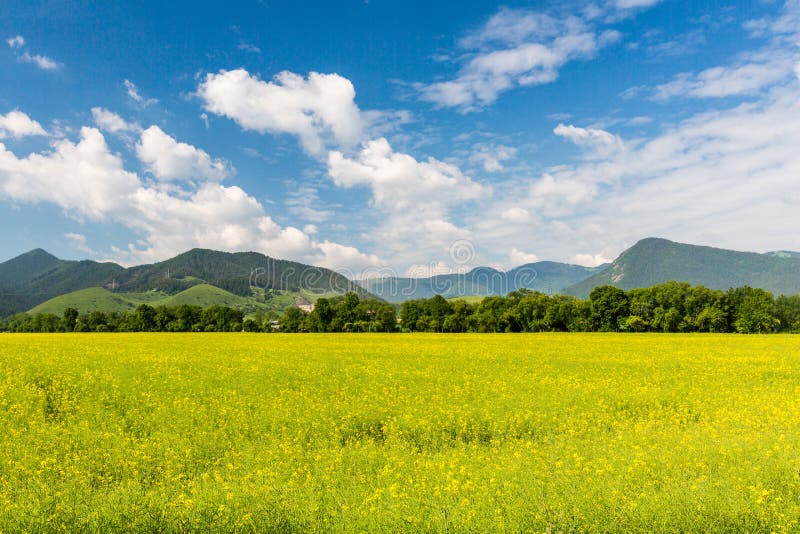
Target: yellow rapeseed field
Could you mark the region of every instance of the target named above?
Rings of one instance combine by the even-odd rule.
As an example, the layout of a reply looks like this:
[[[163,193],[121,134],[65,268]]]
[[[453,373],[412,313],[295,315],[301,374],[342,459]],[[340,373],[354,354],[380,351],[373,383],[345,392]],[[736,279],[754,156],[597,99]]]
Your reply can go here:
[[[0,336],[0,531],[277,531],[458,531],[693,531],[778,532],[800,530],[800,336],[613,335],[607,334],[475,335],[41,334]]]

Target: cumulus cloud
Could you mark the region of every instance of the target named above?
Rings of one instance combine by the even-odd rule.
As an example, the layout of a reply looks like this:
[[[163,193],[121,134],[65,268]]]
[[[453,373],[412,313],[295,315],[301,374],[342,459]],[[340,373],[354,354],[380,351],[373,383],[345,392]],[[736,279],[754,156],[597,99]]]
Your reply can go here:
[[[0,143],[0,194],[14,200],[33,203],[42,201],[54,203],[74,216],[104,221],[116,210],[123,208],[124,198],[136,190],[139,185],[138,176],[124,170],[121,158],[110,152],[101,133],[97,129],[85,127],[80,132],[80,141],[76,143],[66,140],[55,141],[52,150],[44,153],[34,153],[20,159]]]
[[[469,159],[471,163],[481,165],[486,172],[499,172],[504,170],[503,162],[509,161],[515,157],[518,151],[516,148],[503,145],[495,145],[480,143],[475,145]]]
[[[439,261],[428,264],[417,264],[409,266],[404,272],[404,276],[410,278],[428,278],[439,275],[451,274],[455,272],[451,265],[443,261]]]
[[[121,116],[104,108],[98,107],[94,107],[91,111],[95,123],[101,130],[112,133],[140,132],[142,129],[138,123],[125,121]]]
[[[432,158],[421,162],[406,154],[394,152],[386,139],[382,138],[366,143],[356,159],[350,159],[335,150],[328,155],[328,171],[335,184],[342,187],[366,186],[371,187],[374,205],[396,211],[418,209],[427,205],[439,206],[453,202],[476,199],[484,192],[484,188],[461,173],[457,167]]]
[[[0,197],[8,201],[31,204],[52,203],[62,208],[68,216],[78,219],[120,223],[142,237],[134,245],[112,249],[115,259],[124,263],[158,261],[196,246],[234,251],[257,250],[271,255],[319,265],[335,266],[346,259],[353,268],[380,265],[382,261],[374,255],[364,254],[351,247],[327,241],[318,242],[305,232],[292,226],[282,227],[267,215],[259,202],[240,188],[207,181],[178,190],[149,185],[136,174],[125,169],[121,157],[111,152],[101,132],[97,128],[83,127],[78,142],[62,139],[54,142],[51,150],[19,157],[0,143]],[[76,245],[86,244],[76,233],[68,237]]]
[[[531,216],[528,210],[517,206],[513,206],[502,211],[500,215],[500,218],[511,223],[520,224],[524,224],[531,221]]]
[[[539,257],[535,254],[531,253],[526,253],[517,249],[518,248],[512,248],[511,252],[508,254],[508,258],[510,265],[514,266],[518,266],[526,264],[533,263],[539,261]]]
[[[281,72],[270,81],[262,80],[243,69],[228,71],[222,70],[215,74],[209,73],[201,83],[197,92],[206,111],[232,119],[244,129],[265,133],[297,135],[306,153],[321,157],[329,144],[353,146],[362,141],[365,124],[361,114],[354,101],[355,89],[349,80],[337,74],[323,74],[312,72],[306,77],[289,72]]]
[[[232,169],[229,164],[220,159],[213,159],[208,153],[191,145],[177,141],[165,133],[157,126],[151,126],[142,132],[140,140],[136,147],[136,154],[147,170],[160,180],[166,181],[195,179],[202,180],[221,181],[232,173]]]
[[[559,124],[553,131],[555,135],[559,136],[568,140],[578,146],[585,148],[591,149],[595,155],[602,155],[614,152],[624,148],[624,143],[620,138],[602,129],[590,128],[583,128],[570,125]]]
[[[32,119],[26,114],[17,110],[13,110],[5,115],[0,115],[0,139],[9,138],[20,138],[28,136],[46,136],[47,132],[43,128],[38,122]]]
[[[451,206],[460,206],[491,194],[491,190],[463,174],[457,166],[431,158],[421,162],[410,155],[394,151],[385,138],[367,142],[355,158],[350,158],[337,151],[330,152],[328,158],[328,173],[335,185],[346,188],[368,187],[372,194],[372,205],[381,221],[370,230],[369,238],[392,252],[396,262],[402,264],[426,253],[438,261],[449,254],[449,248],[455,240],[469,238],[469,232],[453,222],[450,213]]]
[[[501,8],[483,27],[460,40],[459,45],[468,55],[469,59],[461,67],[458,74],[454,79],[426,84],[416,84],[415,88],[420,92],[420,98],[442,107],[457,107],[463,112],[473,111],[494,102],[501,93],[519,86],[531,86],[551,83],[557,79],[562,66],[571,61],[590,59],[597,51],[620,38],[620,34],[613,30],[601,31],[586,19],[574,16],[556,17],[546,13],[524,10]]]
[[[575,264],[584,266],[589,267],[596,267],[604,264],[611,263],[612,260],[605,257],[601,254],[591,254],[583,253],[581,254],[577,254],[572,258]]]

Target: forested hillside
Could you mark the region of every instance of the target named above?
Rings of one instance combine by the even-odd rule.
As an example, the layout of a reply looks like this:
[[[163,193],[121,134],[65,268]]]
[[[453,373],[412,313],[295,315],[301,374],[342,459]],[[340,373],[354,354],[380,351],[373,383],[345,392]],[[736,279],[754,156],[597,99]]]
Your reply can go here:
[[[651,286],[672,280],[676,280],[715,289],[726,290],[733,287],[750,286],[764,289],[777,294],[791,295],[800,292],[800,258],[789,252],[760,254],[678,243],[663,239],[649,238],[640,241],[624,252],[606,269],[566,289],[566,293],[583,298],[587,297],[593,288],[604,285],[612,285],[626,290]]]

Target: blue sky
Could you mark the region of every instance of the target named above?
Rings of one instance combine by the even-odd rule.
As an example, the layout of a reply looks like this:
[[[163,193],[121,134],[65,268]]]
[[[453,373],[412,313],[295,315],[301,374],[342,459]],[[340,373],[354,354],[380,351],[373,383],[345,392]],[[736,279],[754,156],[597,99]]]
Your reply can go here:
[[[608,260],[646,236],[755,251],[800,248],[796,207],[800,198],[800,85],[800,1],[682,2],[671,0],[598,0],[594,2],[434,2],[234,2],[218,7],[194,2],[27,2],[8,0],[0,10],[0,260],[40,246],[64,258],[90,258],[131,264],[161,260],[194,247],[257,251],[366,276],[396,273],[416,276],[483,265],[508,268],[530,261],[548,259],[591,265]]]

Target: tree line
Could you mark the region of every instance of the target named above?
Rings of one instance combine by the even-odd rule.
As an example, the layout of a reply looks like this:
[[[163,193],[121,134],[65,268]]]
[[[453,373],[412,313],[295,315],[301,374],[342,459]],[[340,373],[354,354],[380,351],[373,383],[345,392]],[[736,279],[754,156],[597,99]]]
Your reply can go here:
[[[95,311],[81,315],[75,308],[66,308],[61,316],[48,313],[27,314],[20,313],[0,321],[0,331],[53,333],[59,332],[276,332],[388,332],[397,330],[396,310],[391,304],[372,299],[360,299],[356,293],[349,293],[344,296],[318,299],[313,312],[306,314],[296,307],[291,307],[283,314],[258,312],[246,318],[241,310],[219,305],[204,308],[192,305],[162,306],[139,305],[134,311],[112,312]]]
[[[762,289],[743,287],[723,291],[677,282],[670,282],[646,288],[625,291],[612,286],[596,287],[586,301],[563,295],[550,295],[523,289],[504,296],[490,296],[475,304],[462,300],[450,301],[438,295],[432,298],[406,301],[399,307],[399,320],[394,305],[374,299],[363,299],[354,293],[331,298],[319,298],[310,314],[292,306],[282,315],[261,312],[246,318],[242,311],[224,306],[201,307],[188,305],[154,307],[144,304],[129,312],[94,312],[81,314],[73,308],[67,308],[61,316],[43,313],[32,315],[22,313],[11,316],[0,323],[1,331],[20,332],[342,332],[673,332],[751,333],[800,332],[800,296],[775,296]]]
[[[800,296],[774,296],[769,292],[758,288],[742,287],[723,291],[677,282],[668,282],[647,288],[625,291],[613,286],[602,286],[594,289],[587,300],[561,295],[549,295],[524,289],[512,292],[507,297],[491,296],[474,305],[462,300],[449,301],[439,296],[428,299],[407,301],[402,304],[400,314],[402,328],[408,331],[445,332],[674,332],[753,333],[800,332]]]

